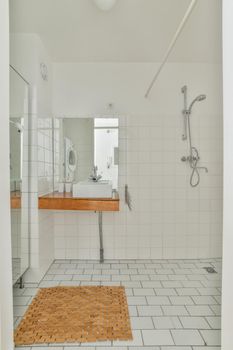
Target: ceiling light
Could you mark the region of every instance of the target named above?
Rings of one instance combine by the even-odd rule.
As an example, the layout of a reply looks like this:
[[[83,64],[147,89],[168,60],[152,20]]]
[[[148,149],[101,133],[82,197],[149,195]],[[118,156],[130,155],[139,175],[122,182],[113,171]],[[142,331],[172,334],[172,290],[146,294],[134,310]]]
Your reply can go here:
[[[95,4],[100,10],[104,11],[108,11],[112,9],[116,3],[117,0],[93,0]]]

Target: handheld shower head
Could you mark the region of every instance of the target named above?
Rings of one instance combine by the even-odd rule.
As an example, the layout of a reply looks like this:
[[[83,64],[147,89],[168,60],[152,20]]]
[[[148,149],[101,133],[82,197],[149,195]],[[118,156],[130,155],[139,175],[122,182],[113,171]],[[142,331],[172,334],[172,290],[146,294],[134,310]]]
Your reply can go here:
[[[204,94],[202,94],[197,97],[197,101],[201,101],[205,99],[206,99],[206,95]]]
[[[204,94],[200,94],[202,95],[198,95],[191,103],[188,109],[188,113],[190,114],[193,106],[195,103],[195,102],[199,102],[204,100],[206,99],[206,95]]]

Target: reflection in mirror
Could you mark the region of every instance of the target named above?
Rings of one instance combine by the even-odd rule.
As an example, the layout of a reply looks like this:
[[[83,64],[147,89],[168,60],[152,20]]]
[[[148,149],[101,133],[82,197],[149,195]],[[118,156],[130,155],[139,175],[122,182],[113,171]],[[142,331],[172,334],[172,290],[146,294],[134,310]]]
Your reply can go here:
[[[94,118],[94,162],[98,167],[100,173],[103,179],[112,181],[113,189],[117,189],[118,185],[118,157],[119,159],[118,150],[118,119]]]
[[[76,183],[89,180],[109,180],[112,184],[112,188],[117,190],[118,186],[118,127],[119,123],[118,118],[68,118],[58,119],[54,119],[54,180],[55,190],[58,190],[58,183]]]
[[[12,251],[13,283],[15,283],[23,274],[29,266],[29,241],[28,218],[28,154],[28,85],[16,71],[11,68],[10,73],[10,117],[9,121],[10,137],[10,180],[11,202],[11,227]]]

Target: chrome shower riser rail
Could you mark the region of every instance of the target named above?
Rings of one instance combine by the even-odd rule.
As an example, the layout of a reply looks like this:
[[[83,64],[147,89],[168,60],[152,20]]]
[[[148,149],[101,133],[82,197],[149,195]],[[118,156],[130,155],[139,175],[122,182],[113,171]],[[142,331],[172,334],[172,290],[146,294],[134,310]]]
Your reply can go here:
[[[197,149],[197,148],[192,145],[192,140],[191,125],[190,118],[192,110],[193,107],[196,102],[200,102],[206,98],[206,95],[199,95],[194,99],[192,101],[189,106],[188,108],[187,103],[187,87],[186,85],[182,87],[181,92],[183,93],[184,97],[184,108],[182,112],[183,116],[184,126],[184,132],[182,135],[182,140],[188,140],[189,148],[189,156],[182,156],[181,161],[189,163],[190,167],[192,170],[190,178],[190,183],[191,187],[195,187],[199,185],[200,181],[200,177],[199,170],[205,170],[206,173],[209,170],[205,167],[201,167],[197,165],[200,159],[199,153]],[[195,179],[195,174],[196,176],[196,182]]]

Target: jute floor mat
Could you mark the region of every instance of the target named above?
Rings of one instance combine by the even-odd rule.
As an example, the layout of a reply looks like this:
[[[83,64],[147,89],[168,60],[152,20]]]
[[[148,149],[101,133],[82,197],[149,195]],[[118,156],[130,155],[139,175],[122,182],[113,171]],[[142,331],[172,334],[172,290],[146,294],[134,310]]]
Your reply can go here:
[[[86,286],[81,287],[60,287],[44,288],[40,289],[32,302],[15,332],[15,345],[24,345],[48,343],[64,343],[87,342],[105,341],[114,340],[132,340],[132,335],[128,310],[127,299],[125,293],[124,287]]]

